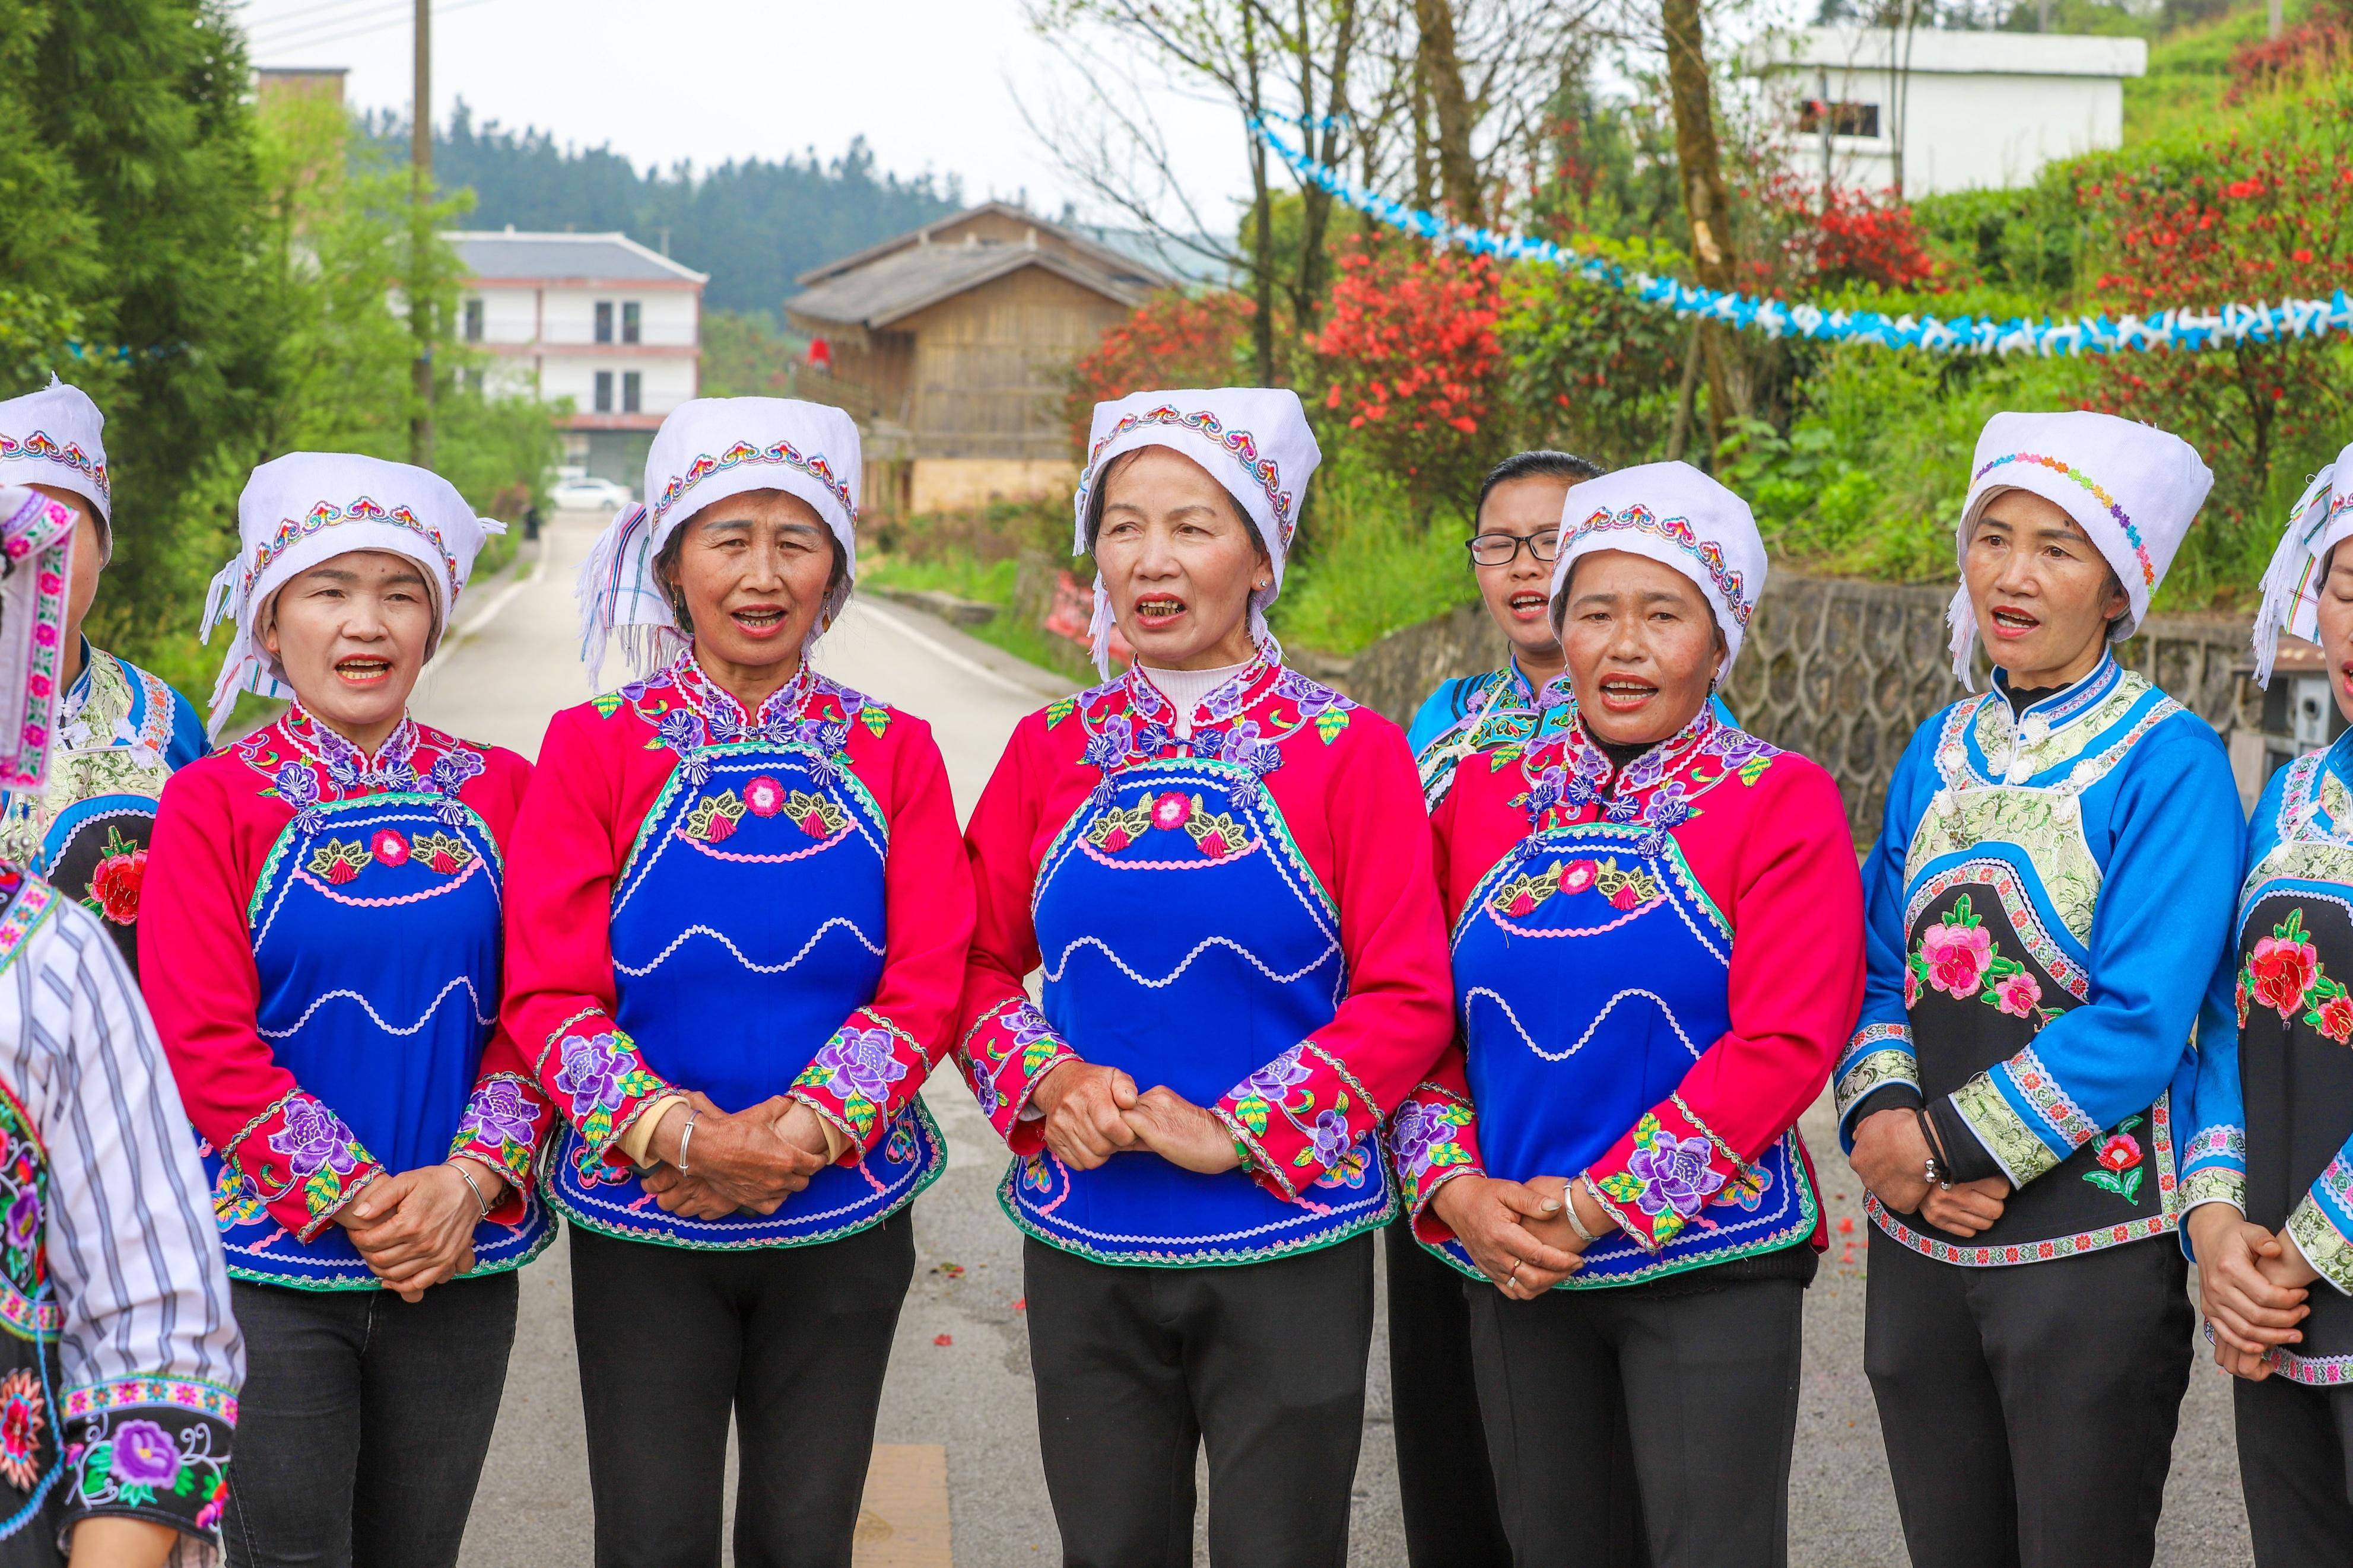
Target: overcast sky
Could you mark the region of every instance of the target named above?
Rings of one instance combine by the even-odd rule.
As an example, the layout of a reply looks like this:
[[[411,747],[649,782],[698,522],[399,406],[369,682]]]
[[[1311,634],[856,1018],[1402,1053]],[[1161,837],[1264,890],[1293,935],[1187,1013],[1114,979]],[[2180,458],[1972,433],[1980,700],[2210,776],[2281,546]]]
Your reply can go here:
[[[1025,24],[1019,0],[436,0],[432,96],[437,122],[461,96],[480,121],[536,126],[583,147],[608,143],[641,166],[817,152],[829,159],[862,133],[886,171],[960,174],[972,199],[1028,194],[1031,205],[1051,213],[1066,196],[1083,197],[1024,124],[1016,92],[1035,104],[1074,96],[1066,62]],[[258,66],[346,66],[353,106],[406,110],[412,96],[410,0],[246,0],[237,9]],[[1169,93],[1155,108],[1187,149],[1186,176],[1198,200],[1242,192],[1248,184],[1239,127],[1232,115]]]

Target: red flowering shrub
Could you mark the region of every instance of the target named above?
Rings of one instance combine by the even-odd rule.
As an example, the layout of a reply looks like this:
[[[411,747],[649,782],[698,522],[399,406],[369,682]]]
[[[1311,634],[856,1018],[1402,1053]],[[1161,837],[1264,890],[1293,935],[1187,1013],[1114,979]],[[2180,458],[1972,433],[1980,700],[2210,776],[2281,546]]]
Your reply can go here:
[[[2235,106],[2254,94],[2273,89],[2310,73],[2341,68],[2353,53],[2353,0],[2331,0],[2278,37],[2250,41],[2238,47],[2227,63],[2232,81],[2223,99],[2226,105]]]
[[[1479,469],[1493,441],[1481,439],[1507,368],[1496,331],[1504,302],[1496,268],[1488,258],[1392,242],[1377,252],[1358,245],[1340,257],[1324,324],[1314,344],[1329,376],[1324,406],[1341,414],[1383,468],[1401,479],[1419,506]]]
[[[1939,289],[1937,263],[1926,250],[1911,208],[1884,193],[1876,195],[1836,185],[1828,191],[1788,170],[1775,170],[1752,195],[1778,221],[1769,224],[1778,236],[1779,268],[1767,268],[1793,289],[1854,282],[1891,289]]]
[[[1222,289],[1194,296],[1173,290],[1155,295],[1104,334],[1097,347],[1076,362],[1065,413],[1072,427],[1074,447],[1083,449],[1094,405],[1153,387],[1218,386],[1235,381],[1235,361],[1254,313],[1254,303],[1244,296]]]
[[[2341,121],[2302,146],[2271,139],[2209,144],[2200,162],[2147,165],[2081,184],[2077,196],[2099,236],[2094,303],[2111,313],[2156,314],[2175,307],[2211,312],[2224,303],[2327,297],[2353,283],[2353,137]],[[2174,430],[2196,446],[2218,475],[2212,507],[2232,524],[2243,522],[2263,506],[2274,465],[2325,437],[2334,447],[2348,392],[2341,343],[2323,337],[2105,356],[2092,406]]]

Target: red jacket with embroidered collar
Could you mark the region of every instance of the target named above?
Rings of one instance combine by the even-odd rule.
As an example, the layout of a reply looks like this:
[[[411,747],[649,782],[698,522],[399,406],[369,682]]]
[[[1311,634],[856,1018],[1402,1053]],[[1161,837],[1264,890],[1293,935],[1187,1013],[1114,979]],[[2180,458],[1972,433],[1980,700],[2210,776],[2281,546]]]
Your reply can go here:
[[[843,1021],[844,1030],[886,1032],[896,1072],[873,1075],[888,1090],[871,1100],[812,1069],[789,1089],[846,1137],[838,1164],[857,1165],[883,1136],[949,1045],[973,917],[971,894],[943,759],[926,722],[804,668],[751,716],[687,654],[653,677],[554,716],[542,746],[537,773],[518,823],[512,859],[505,1023],[523,1050],[543,1089],[563,1106],[575,1101],[564,1075],[565,1041],[611,1037],[620,1100],[582,1133],[590,1149],[616,1170],[628,1166],[621,1137],[656,1100],[702,1086],[670,1083],[651,1069],[612,1017],[618,1004],[610,934],[614,886],[658,797],[697,747],[744,741],[795,741],[842,760],[889,822],[882,971],[871,1000]]]
[[[1034,1155],[1043,1144],[1043,1121],[1022,1117],[1037,1082],[1060,1061],[1084,1058],[1084,1043],[1062,1040],[1029,1003],[1023,980],[1042,963],[1030,901],[1040,868],[1053,842],[1113,771],[1143,761],[1212,756],[1256,769],[1305,862],[1336,905],[1347,989],[1330,1021],[1278,1060],[1286,1079],[1320,1107],[1345,1106],[1346,1136],[1323,1140],[1325,1152],[1344,1151],[1423,1076],[1451,1032],[1450,976],[1418,776],[1402,732],[1393,722],[1263,656],[1196,709],[1191,742],[1175,738],[1173,705],[1139,668],[1029,716],[1017,728],[966,828],[980,910],[964,994],[960,1062],[984,1110],[1017,1156]],[[1294,1202],[1331,1168],[1310,1129],[1293,1119],[1245,1114],[1246,1079],[1208,1108],[1251,1156],[1247,1168],[1262,1187]]]
[[[407,719],[371,758],[296,705],[278,721],[180,770],[165,785],[147,864],[140,938],[144,992],[190,1118],[201,1136],[242,1172],[274,1219],[303,1242],[314,1238],[383,1168],[325,1100],[299,1083],[258,1030],[261,994],[248,905],[288,827],[316,808],[399,790],[445,794],[472,811],[504,851],[532,765],[512,751],[471,744]],[[483,1050],[471,1106],[502,1107],[512,1115],[469,1119],[447,1153],[469,1155],[503,1173],[511,1185],[490,1220],[507,1225],[522,1220],[533,1153],[553,1119],[543,1095],[512,1096],[512,1087],[527,1082],[527,1066],[504,1028],[495,1028]],[[312,1180],[298,1180],[288,1150],[307,1153],[303,1130],[341,1138]],[[530,1138],[505,1137],[491,1129],[514,1126],[528,1120]]]
[[[1864,973],[1861,883],[1850,830],[1835,781],[1819,765],[1702,713],[1683,731],[1618,770],[1585,733],[1571,704],[1554,702],[1526,750],[1467,755],[1431,822],[1442,891],[1451,927],[1491,869],[1525,840],[1551,828],[1606,821],[1663,831],[1732,934],[1725,984],[1731,1027],[1701,1049],[1675,1091],[1625,1132],[1587,1170],[1520,1173],[1590,1178],[1597,1190],[1609,1192],[1638,1153],[1637,1128],[1649,1121],[1685,1141],[1704,1139],[1715,1182],[1729,1182],[1791,1129],[1821,1091],[1860,1007]],[[1485,1170],[1459,1035],[1392,1128],[1393,1153],[1420,1237],[1435,1245],[1453,1234],[1427,1206],[1437,1188],[1456,1174]],[[1681,1220],[1621,1203],[1609,1205],[1632,1242],[1655,1253]],[[1572,1028],[1605,1026],[1605,1016],[1564,1021]],[[1540,1035],[1565,1020],[1524,1021]],[[1640,975],[1619,975],[1617,984],[1641,985]]]

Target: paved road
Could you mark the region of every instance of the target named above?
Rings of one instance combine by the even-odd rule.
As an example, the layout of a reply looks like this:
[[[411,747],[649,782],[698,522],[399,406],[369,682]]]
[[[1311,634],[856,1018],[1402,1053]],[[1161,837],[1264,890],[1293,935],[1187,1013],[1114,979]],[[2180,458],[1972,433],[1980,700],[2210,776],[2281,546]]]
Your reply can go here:
[[[1056,1560],[1056,1542],[1037,1459],[1017,1238],[995,1205],[1001,1146],[952,1074],[926,1091],[950,1141],[950,1170],[915,1206],[919,1271],[902,1321],[878,1432],[879,1443],[944,1445],[958,1568],[1016,1568]],[[1861,1373],[1863,1216],[1836,1158],[1825,1106],[1815,1108],[1806,1133],[1823,1162],[1834,1244],[1808,1300],[1805,1371],[1792,1490],[1793,1561],[1808,1568],[1901,1568],[1905,1563],[1871,1400]],[[591,1560],[591,1524],[565,1260],[560,1246],[523,1275],[522,1324],[501,1419],[467,1541],[467,1568],[572,1568]],[[544,563],[475,594],[459,637],[420,684],[416,710],[425,721],[533,755],[549,713],[591,694],[578,664],[571,580],[598,519],[568,513],[556,519]],[[858,604],[818,650],[825,671],[927,719],[939,734],[960,810],[968,811],[1017,719],[1062,690],[1051,678],[913,611]],[[2223,1379],[2203,1363],[2190,1384],[2160,1536],[2159,1562],[2172,1568],[2228,1568],[2249,1562]],[[1351,1563],[1402,1564],[1383,1338],[1369,1366],[1368,1424],[1356,1491]]]

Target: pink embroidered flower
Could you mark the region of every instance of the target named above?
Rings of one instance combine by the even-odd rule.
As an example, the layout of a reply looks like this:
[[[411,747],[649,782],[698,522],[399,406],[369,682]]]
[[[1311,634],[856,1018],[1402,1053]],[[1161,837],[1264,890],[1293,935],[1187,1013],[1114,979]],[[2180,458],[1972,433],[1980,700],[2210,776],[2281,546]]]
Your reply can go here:
[[[1982,974],[1991,961],[1991,935],[1982,926],[1936,925],[1928,929],[1922,938],[1921,956],[1928,967],[1930,986],[1963,1000],[1977,994]]]
[[[1917,973],[1907,964],[1905,974],[1904,1005],[1907,1012],[1916,1006],[1921,994]]]
[[[387,867],[398,867],[406,863],[410,858],[411,847],[407,839],[396,830],[386,828],[378,831],[371,839],[371,851],[375,860]]]
[[[2138,1165],[2142,1160],[2142,1150],[2137,1140],[2127,1133],[2118,1132],[2110,1136],[2096,1154],[2096,1162],[2109,1172],[2121,1173]]]
[[[30,1369],[17,1367],[0,1382],[0,1476],[20,1491],[30,1491],[37,1480],[39,1436],[46,1423],[45,1401],[39,1382]]]
[[[1634,910],[1641,902],[1641,896],[1634,884],[1630,881],[1621,885],[1613,892],[1609,895],[1609,902],[1615,908],[1622,911]]]
[[[1151,810],[1151,822],[1155,827],[1165,830],[1181,829],[1193,815],[1193,805],[1189,797],[1175,791],[1162,794],[1154,801]]]
[[[2234,996],[2237,1026],[2242,1029],[2246,1026],[2249,1014],[2250,995],[2243,970],[2237,979],[2234,990]]]
[[[2254,999],[2277,1011],[2284,1020],[2302,1009],[2306,995],[2317,977],[2318,963],[2316,947],[2295,937],[2267,936],[2258,940],[2247,967],[2254,981]]]
[[[1591,859],[1578,859],[1567,864],[1563,868],[1559,881],[1560,891],[1567,894],[1579,893],[1592,887],[1599,875],[1599,865]]]
[[[57,629],[51,626],[45,624],[36,626],[35,639],[37,644],[45,647],[56,646],[58,637]]]
[[[744,796],[747,809],[754,816],[764,818],[772,817],[784,809],[786,798],[784,786],[772,776],[762,775],[754,778],[744,786]]]
[[[47,698],[52,689],[52,682],[46,675],[34,675],[27,681],[28,690],[36,697]]]
[[[2353,996],[2338,995],[2322,1004],[2317,1010],[2319,1028],[2326,1037],[2340,1044],[2353,1043]]]
[[[736,830],[737,823],[735,818],[723,812],[714,811],[711,814],[703,831],[704,841],[715,844],[730,837]]]
[[[358,875],[358,868],[346,858],[336,858],[327,868],[325,873],[328,882],[339,886],[349,883]]]
[[[1532,912],[1538,901],[1533,892],[1524,887],[1504,906],[1504,913],[1510,918],[1523,918]]]
[[[2040,984],[2031,973],[2021,971],[1994,983],[1993,990],[1995,1001],[2000,1011],[2019,1017],[2033,1017],[2042,994]]]
[[[1202,832],[1197,842],[1203,853],[1213,859],[1222,858],[1232,851],[1225,834],[1214,828]]]
[[[53,595],[65,592],[66,585],[63,578],[56,573],[41,573],[38,581],[39,591],[46,595]]]
[[[120,851],[101,859],[93,870],[90,884],[91,896],[106,919],[125,926],[137,920],[148,852],[145,847],[124,844]],[[110,848],[117,842],[110,831]]]
[[[1101,846],[1106,852],[1116,853],[1125,848],[1132,841],[1131,837],[1124,826],[1114,824],[1107,827],[1101,841]]]

